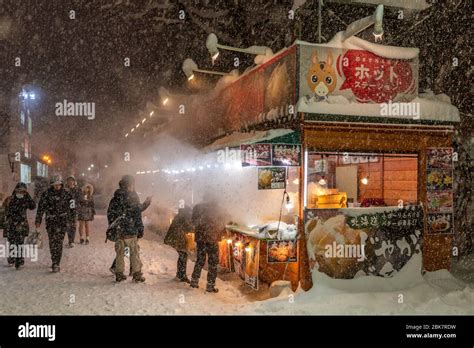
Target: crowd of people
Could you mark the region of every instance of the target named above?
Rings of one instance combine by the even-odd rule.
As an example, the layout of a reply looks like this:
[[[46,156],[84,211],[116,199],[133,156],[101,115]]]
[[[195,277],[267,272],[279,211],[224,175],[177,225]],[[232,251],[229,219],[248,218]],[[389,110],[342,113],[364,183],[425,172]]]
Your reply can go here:
[[[85,184],[80,189],[74,176],[67,177],[65,185],[61,176],[53,176],[50,182],[50,186],[41,196],[37,205],[28,193],[26,184],[19,182],[11,195],[3,201],[4,215],[0,225],[11,248],[18,248],[22,246],[30,231],[26,211],[36,209],[35,228],[39,230],[44,218],[49,244],[53,273],[60,272],[60,266],[63,250],[64,241],[67,234],[67,246],[74,248],[76,233],[79,226],[80,244],[89,245],[90,224],[96,214],[94,205],[92,184]],[[164,239],[164,243],[173,247],[178,253],[176,281],[188,283],[192,288],[198,288],[199,279],[207,258],[208,263],[207,292],[217,293],[216,283],[219,254],[218,243],[225,233],[226,216],[221,210],[214,197],[207,192],[202,202],[193,208],[187,206],[181,207],[172,222]],[[139,241],[144,235],[144,226],[141,213],[150,206],[152,199],[151,195],[141,202],[135,188],[134,176],[124,175],[119,183],[119,187],[114,193],[107,210],[108,227],[106,233],[106,240],[114,241],[116,256],[110,269],[118,283],[127,279],[125,273],[125,255],[130,259],[130,275],[134,282],[144,282],[140,252]],[[197,252],[197,258],[190,280],[187,275],[187,265],[190,235],[194,235]],[[20,253],[8,259],[8,264],[20,270],[24,265],[24,259]]]

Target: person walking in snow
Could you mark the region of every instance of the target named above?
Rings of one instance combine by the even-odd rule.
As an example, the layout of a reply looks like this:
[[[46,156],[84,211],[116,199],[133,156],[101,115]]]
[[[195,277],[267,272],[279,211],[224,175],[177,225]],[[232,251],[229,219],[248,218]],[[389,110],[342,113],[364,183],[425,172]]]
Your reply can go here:
[[[7,198],[5,206],[5,230],[7,239],[10,245],[10,251],[15,251],[15,257],[9,257],[8,260],[9,265],[14,265],[17,270],[24,265],[24,258],[21,250],[25,239],[29,233],[29,226],[27,216],[27,209],[32,210],[36,208],[36,204],[28,193],[26,184],[21,182],[16,185],[16,186],[11,196]]]
[[[93,187],[90,183],[83,186],[82,191],[77,209],[77,216],[79,223],[80,244],[89,244],[89,237],[90,231],[89,226],[89,222],[94,220],[95,212],[95,207],[93,197]],[[83,238],[83,233],[85,229],[85,241]]]
[[[109,204],[107,214],[109,225],[122,217],[120,232],[118,239],[115,243],[116,258],[111,268],[115,273],[116,281],[120,282],[126,279],[124,272],[125,265],[124,258],[127,247],[130,257],[131,274],[135,282],[145,282],[142,272],[142,265],[139,254],[138,239],[142,238],[144,233],[144,227],[141,214],[151,203],[151,197],[148,197],[143,204],[141,204],[138,195],[135,191],[135,181],[133,177],[129,175],[124,175],[119,183],[119,188],[115,191],[114,195]]]
[[[186,206],[179,209],[178,213],[173,220],[164,239],[164,243],[175,248],[178,254],[176,281],[191,283],[186,273],[188,252],[187,251],[186,234],[192,232],[193,228],[191,221],[192,215],[192,209]]]
[[[55,273],[60,271],[60,264],[63,248],[63,241],[68,230],[69,232],[71,222],[73,221],[76,213],[76,203],[71,193],[65,190],[61,176],[58,175],[51,178],[51,187],[43,193],[38,204],[35,225],[38,230],[41,225],[44,214],[46,222],[46,228],[48,236],[52,263],[52,271]]]
[[[207,193],[204,197],[204,201],[194,207],[192,215],[192,222],[195,228],[195,238],[197,246],[197,258],[192,275],[190,286],[194,288],[199,288],[198,282],[207,257],[208,262],[208,270],[206,292],[217,293],[218,289],[215,286],[217,275],[217,268],[219,260],[219,250],[218,243],[226,233],[225,227],[226,217],[213,196]]]
[[[74,206],[78,207],[81,197],[81,189],[78,187],[77,182],[74,176],[69,176],[66,180],[66,189],[71,195],[74,201]],[[67,231],[68,241],[68,245],[70,248],[74,247],[76,231],[77,231],[77,216],[75,213],[70,223]]]

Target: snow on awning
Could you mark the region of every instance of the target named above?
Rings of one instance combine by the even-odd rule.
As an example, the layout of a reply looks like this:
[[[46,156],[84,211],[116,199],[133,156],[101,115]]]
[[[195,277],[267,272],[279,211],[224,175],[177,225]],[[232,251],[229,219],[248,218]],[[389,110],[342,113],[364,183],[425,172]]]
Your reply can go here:
[[[228,147],[231,148],[240,147],[241,144],[250,144],[260,142],[264,142],[274,140],[277,138],[283,137],[288,135],[294,133],[294,131],[290,129],[273,129],[266,131],[259,131],[251,132],[247,133],[235,132],[230,135],[221,138],[215,141],[211,144],[202,149],[206,152],[211,152]]]
[[[399,102],[380,104],[358,103],[354,103],[342,96],[329,96],[326,101],[313,102],[305,98],[301,98],[297,106],[298,112],[317,114],[334,115],[362,116],[375,117],[386,119],[394,119],[408,120],[421,123],[455,123],[460,122],[459,110],[454,106],[449,103],[449,97],[443,94],[434,96],[431,92],[430,94],[422,94],[410,102],[406,103]]]
[[[328,43],[322,44],[316,44],[298,40],[297,39],[296,44],[301,45],[321,47],[328,47],[344,49],[353,49],[369,51],[370,52],[381,57],[393,59],[414,59],[418,57],[420,49],[412,47],[402,47],[386,45],[376,44],[359,38],[355,36],[352,36],[343,41],[343,31],[336,34]]]

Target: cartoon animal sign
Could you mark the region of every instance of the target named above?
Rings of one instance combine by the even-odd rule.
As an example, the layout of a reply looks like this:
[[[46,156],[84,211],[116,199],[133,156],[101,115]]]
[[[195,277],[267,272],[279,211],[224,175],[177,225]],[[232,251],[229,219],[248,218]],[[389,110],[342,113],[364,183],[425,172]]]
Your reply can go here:
[[[332,52],[329,50],[327,55],[326,60],[319,60],[316,50],[313,50],[311,57],[311,65],[308,71],[306,76],[308,85],[318,98],[325,99],[327,95],[335,90],[337,83],[337,75],[334,67],[333,66],[333,59]]]

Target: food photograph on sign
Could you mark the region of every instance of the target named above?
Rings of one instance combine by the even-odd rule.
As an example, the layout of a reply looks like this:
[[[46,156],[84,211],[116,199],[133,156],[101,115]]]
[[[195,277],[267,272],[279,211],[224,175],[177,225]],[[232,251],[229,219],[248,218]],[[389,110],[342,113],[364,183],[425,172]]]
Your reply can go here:
[[[264,168],[258,168],[258,190],[277,189],[284,189],[286,186],[286,167],[266,167]]]
[[[435,191],[452,190],[453,186],[453,182],[452,171],[448,170],[438,169],[427,169],[427,189],[430,190]]]
[[[453,225],[453,217],[452,213],[441,213],[437,214],[428,214],[428,232],[431,234],[452,234],[454,226]]]
[[[428,159],[427,168],[453,169],[453,148],[429,148],[427,152]]]
[[[267,263],[276,263],[297,262],[297,244],[296,240],[281,241],[277,240],[267,240]]]
[[[269,166],[273,164],[271,159],[272,153],[272,148],[271,144],[241,144],[240,149],[241,151],[242,167],[251,166]]]
[[[428,210],[431,212],[452,212],[453,208],[453,192],[427,192],[428,204]]]
[[[272,166],[301,166],[301,145],[295,144],[272,144]]]

